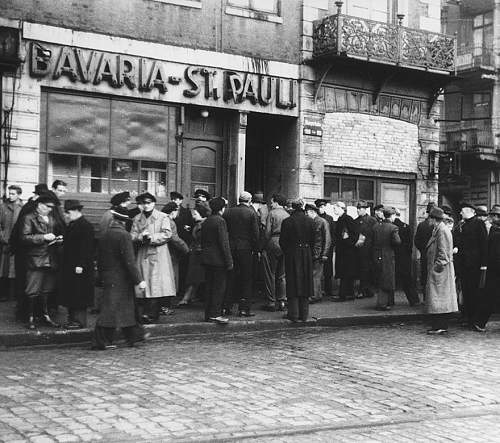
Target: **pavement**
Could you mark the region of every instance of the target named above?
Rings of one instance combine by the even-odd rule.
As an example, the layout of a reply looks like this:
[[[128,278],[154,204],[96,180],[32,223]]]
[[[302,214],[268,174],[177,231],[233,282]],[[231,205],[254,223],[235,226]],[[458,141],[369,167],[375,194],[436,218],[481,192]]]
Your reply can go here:
[[[280,330],[162,337],[135,348],[122,347],[108,351],[90,351],[86,346],[0,350],[0,441],[6,443],[101,442],[205,442],[212,441],[303,442],[499,442],[500,418],[500,355],[498,348],[500,324],[494,322],[484,335],[453,326],[447,336],[428,336],[422,324],[397,324],[343,328],[303,327]]]
[[[248,318],[242,318],[235,315],[229,317],[230,323],[223,326],[204,322],[203,305],[199,303],[180,309],[176,309],[173,315],[161,316],[158,324],[145,326],[154,337],[184,334],[213,333],[241,331],[280,329],[297,326],[282,318],[284,312],[269,312],[262,310],[263,300],[256,300],[253,304],[254,317]],[[322,302],[310,305],[310,319],[306,326],[345,326],[365,324],[374,324],[403,321],[420,321],[426,318],[422,306],[410,307],[403,293],[397,292],[395,299],[395,305],[391,311],[382,312],[374,310],[376,298],[360,299],[340,303],[332,302],[330,298],[325,298]],[[96,316],[89,314],[88,328],[77,330],[69,330],[62,328],[56,329],[40,325],[35,331],[28,331],[25,324],[16,322],[14,314],[14,302],[0,302],[0,349],[19,346],[58,345],[81,343],[90,343]],[[59,324],[65,324],[67,317],[66,310],[60,306],[58,313],[52,318]]]

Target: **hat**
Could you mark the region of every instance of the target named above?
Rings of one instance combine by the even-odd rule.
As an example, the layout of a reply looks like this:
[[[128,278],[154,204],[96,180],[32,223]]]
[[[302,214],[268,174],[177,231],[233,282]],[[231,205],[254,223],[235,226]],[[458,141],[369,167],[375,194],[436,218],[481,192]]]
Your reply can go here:
[[[212,199],[209,201],[210,210],[211,209],[213,213],[216,213],[223,209],[226,205],[226,201],[222,198],[221,197],[217,197]]]
[[[496,205],[494,206],[493,206],[489,212],[490,215],[496,215],[500,216],[500,206]]]
[[[257,191],[253,194],[252,198],[252,202],[256,203],[260,203],[262,204],[266,203],[264,199],[264,196],[263,191]]]
[[[324,199],[316,199],[314,203],[317,208],[319,208],[326,205],[327,203],[328,202]]]
[[[368,208],[369,206],[367,202],[363,200],[361,200],[357,203],[357,207],[358,209],[361,208]]]
[[[391,207],[384,207],[383,209],[383,213],[385,218],[390,218],[391,216],[396,214],[396,212],[395,208]]]
[[[318,207],[312,204],[309,203],[305,205],[305,211],[311,210],[317,212],[318,212]]]
[[[432,209],[433,208],[437,206],[435,202],[429,201],[431,202],[428,202],[426,209],[426,213],[430,214],[430,213]]]
[[[470,208],[474,210],[476,210],[476,208],[473,204],[466,202],[462,202],[460,205],[460,207],[461,209],[466,208]]]
[[[64,209],[65,211],[74,210],[80,210],[84,207],[83,206],[79,201],[80,200],[65,200],[64,203]]]
[[[111,213],[115,219],[122,220],[130,220],[129,214],[129,210],[127,208],[118,206],[117,207],[110,210]]]
[[[169,202],[162,208],[162,212],[169,214],[179,209],[179,205],[176,204],[178,203],[173,202]]]
[[[488,211],[487,206],[483,205],[481,205],[476,207],[476,215],[479,216],[486,216],[488,215]]]
[[[345,210],[346,208],[346,207],[345,203],[341,201],[338,201],[334,203],[334,207],[335,206],[339,207]]]
[[[136,197],[138,198],[135,200],[143,204],[146,200],[149,200],[153,202],[156,202],[156,197],[152,195],[152,194],[148,192],[145,192]]]
[[[444,216],[444,211],[440,208],[436,206],[434,206],[429,213],[429,217],[438,220],[443,220]]]
[[[60,203],[56,196],[51,191],[47,191],[47,192],[41,194],[36,201],[37,203],[41,203],[45,204],[47,203],[51,203],[56,206],[61,204]]]
[[[174,192],[170,192],[170,198],[171,200],[175,200],[178,199],[183,200],[184,198],[182,194],[176,191],[172,191]]]
[[[41,183],[36,185],[35,184],[34,193],[35,194],[40,195],[45,192],[49,191],[48,187],[46,183]]]
[[[249,192],[245,191],[244,191],[240,193],[238,200],[240,202],[249,202],[252,200],[252,196]]]
[[[383,211],[384,209],[384,205],[380,204],[378,204],[374,206],[373,210],[376,211]]]
[[[199,196],[203,196],[208,200],[210,200],[211,196],[209,192],[203,189],[196,189],[194,193],[194,198],[198,198]]]
[[[130,200],[130,192],[128,191],[124,191],[113,196],[110,201],[113,206],[118,206],[121,204]]]

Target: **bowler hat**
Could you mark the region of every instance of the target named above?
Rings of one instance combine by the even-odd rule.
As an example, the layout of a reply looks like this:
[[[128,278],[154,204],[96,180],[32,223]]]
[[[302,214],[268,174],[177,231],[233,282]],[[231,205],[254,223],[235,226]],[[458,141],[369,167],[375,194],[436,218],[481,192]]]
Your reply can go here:
[[[440,208],[436,206],[432,208],[429,214],[429,217],[438,220],[443,220],[444,216],[444,211]]]
[[[64,201],[64,209],[65,211],[74,210],[81,210],[83,207],[79,200],[73,200],[69,199]]]
[[[130,200],[130,192],[128,191],[124,191],[113,196],[110,201],[113,206],[117,206],[129,200]]]
[[[209,192],[203,189],[196,189],[194,193],[194,198],[199,198],[197,197],[201,196],[205,197],[208,200],[210,200],[211,196]]]
[[[488,215],[488,211],[487,206],[483,205],[481,205],[476,207],[476,215],[479,216],[486,216]]]

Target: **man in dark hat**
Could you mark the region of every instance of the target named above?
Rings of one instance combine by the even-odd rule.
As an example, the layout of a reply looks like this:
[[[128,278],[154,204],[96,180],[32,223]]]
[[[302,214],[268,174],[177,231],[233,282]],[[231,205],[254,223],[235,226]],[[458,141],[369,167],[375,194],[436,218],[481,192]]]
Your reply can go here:
[[[360,281],[358,298],[368,298],[374,296],[373,285],[373,264],[371,254],[371,250],[373,234],[373,228],[377,223],[377,219],[368,214],[368,210],[369,206],[367,202],[361,199],[357,204],[358,217],[353,220],[359,232],[359,237],[357,243],[355,244],[358,258],[358,276]]]
[[[28,298],[28,329],[35,329],[35,310],[37,301],[41,302],[43,319],[46,325],[57,327],[48,314],[48,297],[56,292],[56,272],[59,266],[57,252],[55,246],[62,241],[62,235],[57,230],[57,223],[51,212],[56,208],[58,202],[56,197],[50,192],[38,196],[34,212],[27,214],[21,222],[20,239],[25,246],[26,272],[26,283],[25,292]]]
[[[234,262],[234,268],[231,274],[225,309],[229,310],[233,300],[238,302],[239,316],[249,317],[255,315],[250,312],[251,307],[252,289],[252,254],[258,250],[259,233],[258,218],[254,210],[250,206],[252,196],[249,192],[243,191],[239,197],[239,203],[236,207],[230,208],[225,211],[223,216],[227,224],[232,257]]]
[[[109,210],[105,211],[103,215],[99,224],[99,237],[103,236],[109,227],[113,219],[112,211],[119,207],[128,208],[130,204],[131,200],[130,191],[125,191],[117,194],[113,195],[110,201],[111,207]],[[130,233],[131,225],[131,218],[126,224],[126,228]]]
[[[473,321],[477,311],[480,297],[479,290],[479,286],[481,271],[486,270],[487,262],[487,250],[488,236],[486,227],[483,221],[477,218],[475,208],[472,204],[466,203],[462,203],[460,213],[463,221],[459,226],[457,234],[456,243],[458,250],[456,257],[458,263],[459,277],[461,285],[463,298],[462,314],[466,323],[469,327],[473,327]]]
[[[384,208],[384,205],[380,204],[378,204],[373,207],[374,214],[374,218],[378,221],[376,222],[381,223],[385,220],[383,212]]]
[[[323,270],[324,284],[324,291],[326,296],[333,296],[333,255],[335,244],[335,227],[336,223],[331,215],[326,212],[328,202],[324,199],[317,199],[314,203],[318,210],[319,216],[326,220],[328,224],[330,231],[331,245],[328,252],[327,256],[328,258],[324,264]]]
[[[395,249],[402,243],[398,233],[398,227],[393,224],[396,214],[395,208],[384,208],[383,212],[384,216],[384,221],[373,226],[372,258],[374,265],[374,281],[377,294],[376,310],[390,310],[391,301],[394,297],[395,285]]]
[[[491,223],[491,227],[488,236],[488,243],[487,266],[484,291],[480,300],[479,305],[474,317],[473,328],[476,332],[485,332],[487,324],[491,315],[498,309],[500,298],[499,294],[500,282],[500,206],[496,205],[490,211],[489,216]]]
[[[65,326],[69,329],[76,329],[86,327],[87,317],[87,308],[93,305],[94,299],[94,261],[95,243],[93,226],[82,214],[83,205],[77,200],[65,200],[64,205],[64,210],[69,221],[64,238],[64,244],[62,268],[62,279],[61,304],[68,309],[68,320]]]
[[[127,207],[119,206],[111,209],[113,220],[99,241],[99,253],[98,266],[104,288],[99,308],[99,313],[96,323],[93,341],[93,349],[102,350],[114,348],[113,341],[115,329],[121,328],[129,346],[133,346],[137,342],[146,338],[143,330],[138,327],[136,317],[134,285],[138,291],[145,291],[146,283],[141,277],[139,270],[136,265],[131,236],[126,230],[126,223],[129,219]]]
[[[427,276],[427,262],[425,250],[427,244],[431,237],[434,227],[433,221],[429,219],[428,215],[432,209],[436,206],[436,202],[428,202],[426,209],[427,218],[423,221],[418,224],[417,227],[414,239],[414,244],[420,254],[420,281],[424,297],[425,299],[425,292]]]

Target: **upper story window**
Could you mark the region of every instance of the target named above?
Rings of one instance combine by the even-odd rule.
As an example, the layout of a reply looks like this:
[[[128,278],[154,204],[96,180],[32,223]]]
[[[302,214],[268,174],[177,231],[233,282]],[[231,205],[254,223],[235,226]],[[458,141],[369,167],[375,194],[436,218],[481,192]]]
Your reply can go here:
[[[348,15],[350,15],[372,20],[383,22],[388,22],[390,19],[390,1],[386,0],[348,0],[346,3],[346,10]]]
[[[226,13],[231,15],[235,15],[250,18],[269,21],[278,23],[282,23],[280,6],[281,0],[227,0]]]
[[[488,12],[488,13],[475,16],[473,20],[473,30],[474,52],[474,56],[482,55],[483,49],[492,48],[493,44],[493,12]]]

